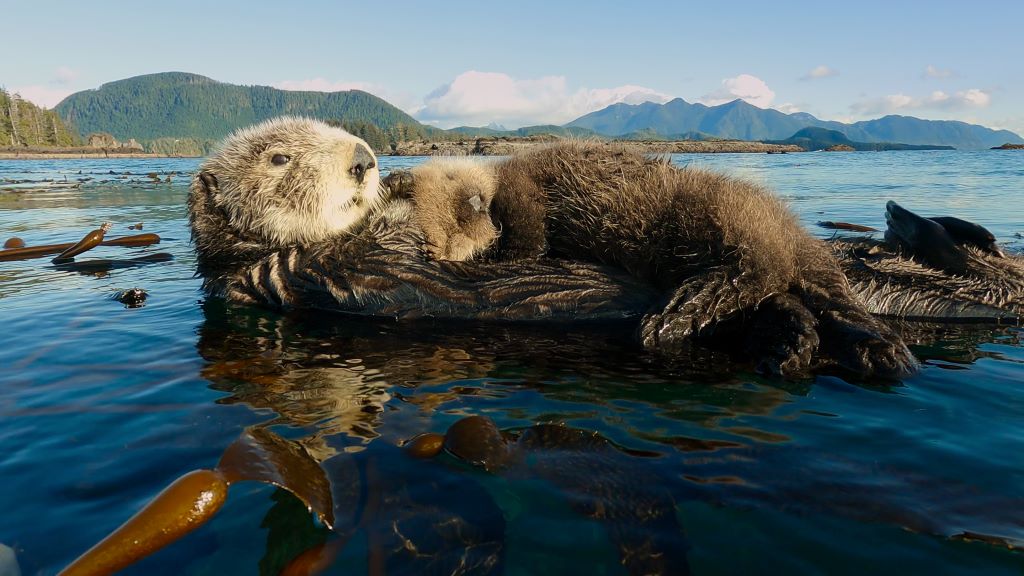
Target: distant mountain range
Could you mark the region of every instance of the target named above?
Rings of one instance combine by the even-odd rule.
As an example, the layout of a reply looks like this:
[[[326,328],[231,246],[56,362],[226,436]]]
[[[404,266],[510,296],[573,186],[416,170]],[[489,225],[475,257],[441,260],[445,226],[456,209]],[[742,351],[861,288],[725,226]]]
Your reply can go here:
[[[717,106],[689,103],[679,97],[666,103],[616,104],[573,120],[566,127],[584,128],[605,136],[618,137],[648,129],[660,134],[675,134],[698,132],[722,138],[749,140],[782,140],[807,127],[818,127],[838,131],[851,140],[865,142],[896,142],[908,144],[952,146],[959,149],[985,149],[1005,143],[1024,143],[1024,139],[1011,131],[991,129],[958,121],[924,120],[912,117],[892,115],[878,119],[847,124],[821,120],[807,113],[785,114],[776,110],[759,108],[739,99]]]
[[[789,144],[798,146],[808,151],[833,149],[837,148],[858,151],[924,150],[952,149],[952,146],[931,145],[916,145],[900,143],[882,142],[862,142],[852,141],[839,131],[816,127],[808,127],[800,130],[790,137],[783,140],[770,140],[764,142],[774,144]]]
[[[181,150],[181,141],[190,143],[188,150],[206,154],[211,144],[240,127],[288,113],[335,121],[365,138],[379,151],[398,141],[418,139],[448,140],[490,136],[528,136],[539,134],[647,139],[694,139],[783,140],[808,127],[824,128],[841,133],[851,141],[867,143],[894,142],[916,145],[951,146],[962,149],[982,149],[1000,145],[1024,143],[1024,139],[1012,132],[952,121],[931,121],[897,115],[851,124],[820,120],[807,113],[785,114],[773,109],[761,109],[739,99],[716,107],[690,103],[678,98],[666,103],[616,104],[579,118],[563,126],[545,125],[503,131],[500,126],[477,128],[465,127],[443,130],[421,124],[402,110],[371,94],[356,90],[337,92],[287,91],[265,86],[242,86],[219,82],[203,76],[180,72],[168,72],[128,78],[70,95],[56,106],[57,113],[83,135],[103,131],[121,140],[136,139],[153,151]]]

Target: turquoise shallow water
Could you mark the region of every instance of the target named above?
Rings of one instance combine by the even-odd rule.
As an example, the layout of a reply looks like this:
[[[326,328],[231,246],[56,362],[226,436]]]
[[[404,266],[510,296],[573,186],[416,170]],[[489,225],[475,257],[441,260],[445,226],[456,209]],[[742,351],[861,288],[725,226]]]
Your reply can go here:
[[[957,328],[931,335],[913,347],[924,368],[903,382],[851,382],[831,375],[797,382],[767,380],[712,354],[669,366],[638,351],[624,326],[532,328],[431,324],[289,316],[206,301],[194,276],[183,202],[195,160],[0,161],[0,237],[21,236],[29,245],[74,240],[103,221],[111,221],[118,236],[137,221],[164,238],[160,245],[143,249],[96,248],[89,256],[112,258],[168,251],[173,261],[91,275],[55,269],[46,259],[0,263],[0,543],[13,547],[24,574],[53,574],[131,515],[179,474],[216,464],[222,452],[249,427],[264,429],[305,448],[332,484],[339,531],[350,537],[333,562],[333,572],[374,573],[381,526],[398,525],[439,559],[457,557],[455,545],[430,539],[429,521],[411,522],[406,516],[428,510],[454,510],[503,542],[502,571],[508,574],[624,574],[612,541],[617,527],[580,511],[580,494],[593,489],[611,506],[641,506],[621,483],[658,487],[685,533],[664,536],[682,543],[692,573],[886,573],[1021,574],[1024,555],[996,543],[953,539],[966,531],[1024,544],[1024,331],[1011,328]],[[882,227],[884,201],[890,198],[926,215],[953,214],[986,224],[1012,250],[1024,246],[1024,155],[1004,152],[896,152],[888,153],[675,156],[674,162],[720,169],[761,181],[785,196],[807,224],[830,218]],[[263,483],[234,484],[225,507],[208,525],[125,572],[132,574],[275,574],[296,554],[325,540],[338,542],[290,495]],[[601,474],[591,474],[566,457],[563,483],[538,473],[548,453],[508,473],[490,474],[444,460],[423,462],[406,457],[394,446],[420,432],[438,432],[468,413],[488,415],[506,430],[554,421],[601,434],[616,446]],[[139,286],[150,292],[145,307],[129,310],[111,297],[118,290]],[[381,158],[385,170],[422,160]],[[172,174],[172,182],[150,183],[147,173]],[[395,573],[407,565],[392,562],[384,570]]]

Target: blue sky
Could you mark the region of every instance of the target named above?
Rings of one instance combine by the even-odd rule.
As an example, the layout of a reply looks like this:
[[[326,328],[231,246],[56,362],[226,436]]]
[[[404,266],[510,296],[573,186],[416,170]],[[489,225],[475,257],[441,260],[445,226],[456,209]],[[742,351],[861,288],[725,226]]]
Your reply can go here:
[[[934,119],[955,119],[1024,132],[1024,59],[1020,47],[1024,7],[1021,1],[753,2],[569,2],[518,0],[499,2],[228,2],[180,0],[174,3],[31,0],[4,7],[4,17],[21,25],[3,28],[8,55],[0,66],[0,84],[48,107],[69,93],[135,75],[175,70],[199,73],[225,82],[320,90],[359,88],[377,94],[424,121],[444,127],[457,125],[562,123],[617,101],[636,102],[681,97],[690,102],[718,103],[741,97],[758,106],[811,113],[821,118],[854,121],[895,113]]]

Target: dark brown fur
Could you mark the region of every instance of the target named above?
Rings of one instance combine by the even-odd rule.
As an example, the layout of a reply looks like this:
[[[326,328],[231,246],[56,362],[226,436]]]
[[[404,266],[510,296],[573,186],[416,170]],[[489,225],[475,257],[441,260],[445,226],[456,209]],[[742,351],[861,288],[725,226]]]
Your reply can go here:
[[[663,291],[663,302],[642,321],[641,336],[646,347],[672,353],[681,350],[695,337],[714,336],[720,327],[767,326],[772,317],[773,333],[747,336],[745,346],[768,372],[795,372],[806,368],[819,345],[828,357],[857,372],[899,375],[913,369],[915,361],[899,337],[867,312],[854,296],[829,248],[806,232],[785,205],[767,190],[750,182],[703,170],[678,168],[622,147],[590,142],[569,142],[523,152],[495,166],[499,184],[490,210],[502,232],[494,253],[496,259],[526,260],[542,254],[573,260],[588,260],[618,266]]]

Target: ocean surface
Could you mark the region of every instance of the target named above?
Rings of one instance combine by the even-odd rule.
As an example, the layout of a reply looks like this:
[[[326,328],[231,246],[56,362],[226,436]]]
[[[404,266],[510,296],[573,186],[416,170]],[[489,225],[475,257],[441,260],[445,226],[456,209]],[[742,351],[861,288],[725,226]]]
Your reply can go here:
[[[0,161],[0,240],[18,235],[30,245],[74,241],[106,220],[117,237],[137,223],[162,236],[161,244],[144,248],[96,248],[78,260],[169,253],[174,259],[141,266],[84,272],[58,269],[45,258],[0,264],[0,544],[12,547],[23,574],[54,574],[117,527],[182,473],[214,466],[233,441],[257,436],[294,449],[314,469],[294,482],[329,482],[335,519],[333,532],[289,492],[258,481],[233,484],[224,508],[202,528],[126,570],[126,574],[277,574],[303,551],[327,543],[333,574],[445,572],[467,560],[506,574],[624,574],[619,551],[643,533],[684,561],[693,574],[1022,574],[1024,565],[1024,332],[1021,328],[955,327],[931,332],[911,347],[922,361],[921,372],[900,382],[852,380],[830,375],[794,381],[761,378],[746,366],[709,352],[671,365],[638,350],[627,326],[517,327],[284,315],[205,298],[195,277],[184,203],[193,159]],[[779,155],[679,155],[672,161],[718,169],[763,182],[788,200],[806,224],[836,219],[884,228],[883,206],[890,198],[924,215],[955,215],[983,223],[1012,251],[1024,249],[1024,153],[942,151]],[[441,432],[466,415],[486,415],[511,434],[528,435],[534,424],[559,423],[594,441],[580,451],[554,441],[527,449],[507,468],[488,473],[445,456],[415,460],[397,447],[421,432]],[[149,293],[144,306],[129,309],[113,296],[135,286]],[[384,157],[383,171],[423,160]],[[646,512],[661,521],[642,524]]]

